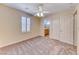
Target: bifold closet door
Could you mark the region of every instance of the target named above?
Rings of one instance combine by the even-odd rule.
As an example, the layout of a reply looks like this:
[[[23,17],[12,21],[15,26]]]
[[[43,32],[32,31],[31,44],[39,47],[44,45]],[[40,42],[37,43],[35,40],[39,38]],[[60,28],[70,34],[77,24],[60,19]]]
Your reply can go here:
[[[60,22],[60,38],[59,39],[64,42],[71,44],[73,44],[73,20],[72,15],[64,15],[60,16],[60,20],[59,18]]]

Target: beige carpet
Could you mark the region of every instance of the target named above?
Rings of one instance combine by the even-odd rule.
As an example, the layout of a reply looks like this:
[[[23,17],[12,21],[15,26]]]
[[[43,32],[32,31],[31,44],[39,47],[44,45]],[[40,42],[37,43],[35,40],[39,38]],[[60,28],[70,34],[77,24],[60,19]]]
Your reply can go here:
[[[31,40],[26,40],[26,41],[15,44],[5,47],[0,49],[0,54],[3,55],[76,55],[76,47],[73,46],[59,41],[52,39],[50,39],[42,37],[36,37],[38,38],[29,39]]]

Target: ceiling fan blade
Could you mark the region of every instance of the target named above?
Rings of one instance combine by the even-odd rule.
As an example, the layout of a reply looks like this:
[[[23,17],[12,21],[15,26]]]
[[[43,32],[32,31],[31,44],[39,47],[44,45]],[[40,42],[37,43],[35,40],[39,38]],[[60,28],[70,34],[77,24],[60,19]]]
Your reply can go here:
[[[36,13],[40,11],[36,10],[32,12],[36,12]]]
[[[49,13],[49,11],[43,11],[43,13]]]

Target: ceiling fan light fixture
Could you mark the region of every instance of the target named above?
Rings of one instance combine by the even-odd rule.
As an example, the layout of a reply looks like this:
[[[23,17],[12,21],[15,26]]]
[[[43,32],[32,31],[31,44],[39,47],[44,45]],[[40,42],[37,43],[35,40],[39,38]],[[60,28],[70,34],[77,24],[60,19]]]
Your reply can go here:
[[[37,12],[37,16],[40,16],[39,12],[38,14]]]
[[[48,13],[48,11],[43,10],[43,8],[44,10],[43,5],[39,5],[38,7],[38,11],[37,9],[36,12],[35,16],[42,17],[44,17],[44,13]]]
[[[45,15],[42,13],[39,14],[43,17]]]
[[[45,15],[41,12],[42,13],[38,13],[34,16],[42,17]]]

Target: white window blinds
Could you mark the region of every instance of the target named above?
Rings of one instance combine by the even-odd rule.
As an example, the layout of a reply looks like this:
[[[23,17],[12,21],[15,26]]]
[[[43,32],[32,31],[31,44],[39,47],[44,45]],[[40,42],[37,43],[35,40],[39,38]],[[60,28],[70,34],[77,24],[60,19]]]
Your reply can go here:
[[[22,16],[21,21],[21,31],[24,32],[30,32],[30,18],[26,18],[25,16]]]

